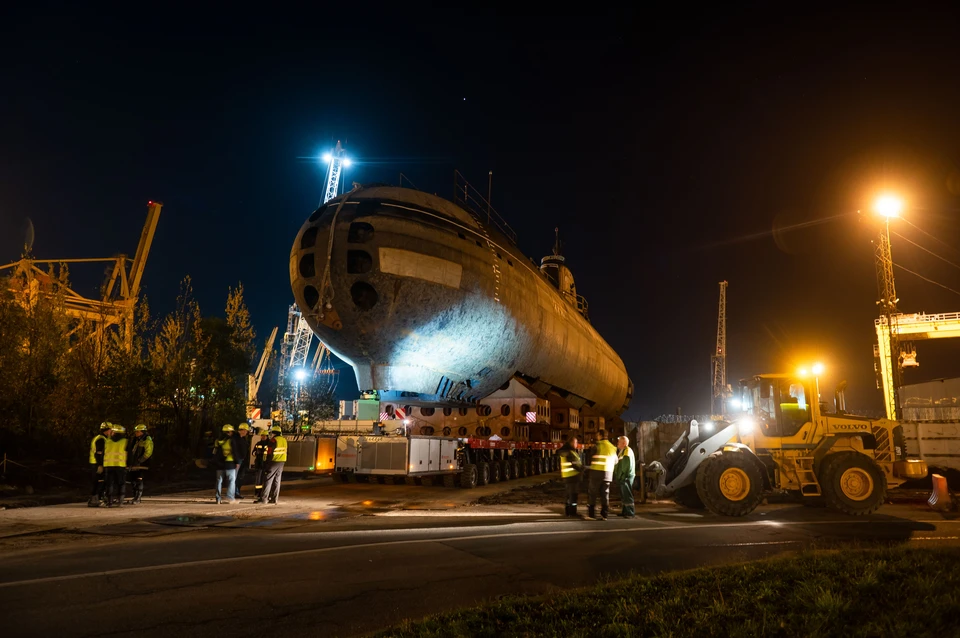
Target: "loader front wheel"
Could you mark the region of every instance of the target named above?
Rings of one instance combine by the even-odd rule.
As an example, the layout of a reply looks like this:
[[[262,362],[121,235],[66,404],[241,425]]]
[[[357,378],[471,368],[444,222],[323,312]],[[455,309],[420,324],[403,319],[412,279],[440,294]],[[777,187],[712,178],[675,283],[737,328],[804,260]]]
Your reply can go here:
[[[843,452],[827,456],[825,460],[819,478],[824,499],[829,507],[849,515],[857,516],[873,513],[882,505],[886,495],[886,481],[883,473],[873,460],[863,454],[847,452]]]
[[[695,484],[691,484],[678,489],[674,494],[674,501],[678,504],[684,507],[701,510],[705,508],[704,504],[697,492],[697,488]]]
[[[707,509],[715,514],[727,516],[743,516],[752,512],[761,502],[763,495],[763,475],[754,460],[742,452],[716,452],[703,461],[697,470],[696,479],[697,493]]]

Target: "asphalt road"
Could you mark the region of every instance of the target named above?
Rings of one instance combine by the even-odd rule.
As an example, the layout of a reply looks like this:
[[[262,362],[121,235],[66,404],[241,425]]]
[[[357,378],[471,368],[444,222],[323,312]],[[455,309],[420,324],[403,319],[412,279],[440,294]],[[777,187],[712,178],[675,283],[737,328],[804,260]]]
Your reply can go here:
[[[254,526],[190,528],[141,522],[126,523],[134,536],[99,536],[96,542],[61,543],[6,552],[0,566],[0,606],[4,611],[4,636],[259,636],[270,635],[359,636],[402,620],[473,604],[505,594],[535,594],[597,582],[598,578],[631,572],[650,573],[753,559],[807,547],[862,546],[877,542],[927,545],[960,543],[960,520],[948,520],[920,506],[893,505],[866,519],[852,519],[826,510],[796,506],[766,506],[745,519],[725,519],[671,507],[648,507],[634,520],[578,521],[541,513],[469,511],[406,513],[388,517],[360,517],[336,526],[271,526],[269,519]]]

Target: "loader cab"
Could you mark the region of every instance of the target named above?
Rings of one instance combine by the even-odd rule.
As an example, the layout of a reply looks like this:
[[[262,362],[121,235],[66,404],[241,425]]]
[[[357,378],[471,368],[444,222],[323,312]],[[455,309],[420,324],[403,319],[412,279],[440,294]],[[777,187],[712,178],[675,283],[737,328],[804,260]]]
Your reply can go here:
[[[759,426],[759,434],[768,437],[791,437],[796,435],[805,424],[811,422],[815,416],[812,402],[818,400],[811,379],[788,375],[759,375],[741,381],[741,402],[744,413],[754,416]]]

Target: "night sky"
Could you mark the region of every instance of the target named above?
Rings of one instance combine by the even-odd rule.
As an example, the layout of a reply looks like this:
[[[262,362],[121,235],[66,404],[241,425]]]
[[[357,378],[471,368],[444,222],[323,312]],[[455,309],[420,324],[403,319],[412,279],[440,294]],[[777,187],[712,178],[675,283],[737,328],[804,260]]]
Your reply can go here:
[[[629,418],[708,410],[719,280],[728,280],[728,380],[759,372],[786,371],[814,359],[825,362],[824,395],[839,379],[849,380],[848,407],[881,409],[871,359],[877,296],[871,239],[878,227],[868,208],[880,190],[899,192],[907,202],[904,220],[892,224],[894,262],[960,292],[960,22],[955,14],[884,12],[876,7],[847,13],[757,12],[727,9],[667,16],[630,8],[587,16],[520,16],[489,12],[388,12],[352,3],[348,12],[321,13],[317,3],[312,13],[291,8],[265,13],[94,13],[87,8],[6,14],[0,31],[0,262],[19,258],[27,217],[35,226],[37,258],[92,257],[134,252],[150,198],[166,203],[143,281],[155,315],[171,310],[182,276],[191,274],[204,312],[222,314],[228,286],[242,281],[260,338],[285,323],[291,292],[286,263],[296,232],[320,199],[325,171],[316,158],[342,139],[354,161],[346,181],[398,183],[401,170],[418,188],[450,198],[455,167],[485,192],[487,171],[493,170],[493,204],[518,232],[520,249],[537,259],[549,253],[556,227],[596,328],[621,355],[637,388]],[[960,295],[898,270],[897,284],[902,312],[960,311]],[[908,371],[907,382],[960,375],[960,342],[918,343],[920,368]],[[75,274],[78,290],[93,295],[102,272]],[[947,263],[907,242],[908,238],[953,263]]]

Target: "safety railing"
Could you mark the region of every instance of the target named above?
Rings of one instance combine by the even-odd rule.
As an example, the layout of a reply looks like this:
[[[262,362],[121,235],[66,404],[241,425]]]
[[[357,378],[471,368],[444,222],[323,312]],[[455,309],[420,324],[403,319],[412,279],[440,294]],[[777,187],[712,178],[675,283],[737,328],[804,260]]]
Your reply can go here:
[[[454,176],[454,201],[470,213],[481,223],[485,221],[488,225],[495,225],[512,243],[517,244],[517,234],[491,205],[487,198],[483,197],[463,176],[459,171],[455,169]]]
[[[960,312],[954,312],[950,313],[930,314],[916,313],[918,314],[896,314],[895,318],[898,325],[909,324],[960,321]],[[875,320],[875,326],[886,325],[886,317],[881,317]]]

